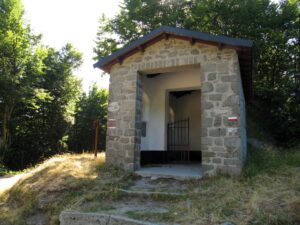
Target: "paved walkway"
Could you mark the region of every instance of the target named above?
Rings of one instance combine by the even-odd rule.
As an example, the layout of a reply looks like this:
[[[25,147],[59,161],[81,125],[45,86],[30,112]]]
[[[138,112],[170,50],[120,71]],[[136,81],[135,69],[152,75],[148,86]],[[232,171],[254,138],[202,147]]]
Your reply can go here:
[[[24,174],[20,174],[9,177],[0,177],[0,193],[5,191],[9,189],[15,185],[25,174],[24,172]]]

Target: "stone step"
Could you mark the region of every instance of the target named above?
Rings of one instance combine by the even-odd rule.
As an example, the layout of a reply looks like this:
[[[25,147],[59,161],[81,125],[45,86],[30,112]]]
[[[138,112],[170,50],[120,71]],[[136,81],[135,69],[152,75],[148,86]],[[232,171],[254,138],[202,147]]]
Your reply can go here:
[[[120,189],[118,190],[126,194],[132,195],[149,196],[160,196],[158,195],[163,196],[182,196],[186,195],[184,193],[174,192],[168,192],[152,191],[137,191],[124,189]]]
[[[187,191],[190,191],[189,186],[189,182],[176,180],[176,179],[163,178],[159,178],[155,177],[154,180],[152,176],[151,178],[145,177],[141,177],[143,178],[136,179],[132,185],[130,187],[126,188],[125,192],[130,193],[138,193],[136,194],[143,193],[147,193],[151,194],[156,193],[164,194],[167,193],[171,195],[179,195],[186,194]]]
[[[68,211],[63,211],[60,215],[59,219],[60,221],[60,225],[164,225],[161,223],[154,223],[133,219],[132,219],[122,216],[118,216],[109,214],[99,213],[87,213]]]

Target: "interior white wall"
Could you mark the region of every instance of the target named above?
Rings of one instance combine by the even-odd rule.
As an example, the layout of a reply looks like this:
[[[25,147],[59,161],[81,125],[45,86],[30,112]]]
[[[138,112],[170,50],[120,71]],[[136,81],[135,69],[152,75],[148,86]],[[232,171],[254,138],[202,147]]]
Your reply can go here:
[[[199,89],[201,84],[200,71],[200,65],[199,68],[194,68],[188,69],[184,71],[178,72],[174,72],[162,74],[153,78],[149,78],[145,75],[143,75],[143,105],[142,120],[147,123],[146,133],[146,137],[141,137],[141,150],[166,150],[166,126],[168,119],[169,111],[168,96],[168,92],[174,90]]]
[[[200,104],[201,98],[201,94],[200,90],[188,94],[177,98],[170,94],[169,103],[169,116],[169,121],[172,122],[180,120],[189,118],[189,132],[189,144],[188,148],[184,146],[182,150],[201,150],[201,102]]]

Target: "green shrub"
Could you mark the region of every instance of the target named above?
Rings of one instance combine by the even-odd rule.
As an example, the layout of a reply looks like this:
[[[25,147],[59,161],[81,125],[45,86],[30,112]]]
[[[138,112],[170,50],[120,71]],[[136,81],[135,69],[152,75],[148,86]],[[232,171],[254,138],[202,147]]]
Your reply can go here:
[[[298,148],[294,149],[283,149],[285,150],[277,149],[273,149],[251,149],[248,153],[248,157],[244,171],[244,175],[247,177],[253,177],[259,174],[264,173],[269,173],[279,169],[287,166],[300,167],[300,152]]]

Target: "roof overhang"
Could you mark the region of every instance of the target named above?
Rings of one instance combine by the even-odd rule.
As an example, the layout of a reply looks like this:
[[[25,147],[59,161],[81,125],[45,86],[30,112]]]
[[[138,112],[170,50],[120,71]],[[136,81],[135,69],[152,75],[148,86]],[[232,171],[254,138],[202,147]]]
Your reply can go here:
[[[253,52],[252,51],[253,41],[251,40],[242,39],[210,34],[201,32],[178,28],[166,26],[161,26],[148,34],[140,38],[126,46],[108,56],[104,57],[94,64],[94,68],[99,68],[109,73],[112,66],[117,63],[121,63],[126,58],[136,53],[141,51],[143,52],[146,48],[163,39],[174,38],[185,40],[189,41],[192,44],[197,43],[201,43],[209,45],[215,46],[221,49],[224,48],[231,48],[236,50],[238,54],[239,58],[240,68],[242,76],[242,80],[246,99],[250,99],[252,95]]]

